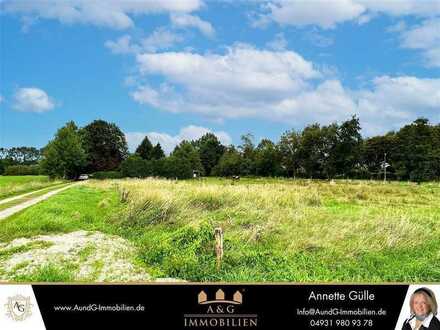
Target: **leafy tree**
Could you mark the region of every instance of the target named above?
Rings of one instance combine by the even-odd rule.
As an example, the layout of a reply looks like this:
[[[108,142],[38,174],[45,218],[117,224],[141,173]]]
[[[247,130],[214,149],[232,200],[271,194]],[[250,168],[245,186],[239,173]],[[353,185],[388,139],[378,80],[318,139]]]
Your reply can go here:
[[[206,134],[196,141],[194,144],[199,153],[202,165],[203,165],[204,171],[206,175],[210,175],[212,169],[218,162],[224,152],[225,148],[214,134],[210,133],[206,133]]]
[[[29,147],[23,146],[21,147],[13,147],[8,149],[6,148],[0,148],[0,159],[7,160],[6,163],[9,165],[32,165],[37,164],[40,159],[41,161],[42,154],[41,150],[34,147]]]
[[[394,132],[390,132],[383,136],[375,136],[364,140],[361,153],[362,155],[362,163],[366,166],[369,173],[369,177],[379,179],[383,174],[382,164],[385,158],[386,153],[386,162],[392,166],[387,168],[387,172],[392,175],[394,171],[394,164],[393,164],[396,139]]]
[[[316,178],[325,178],[325,173],[324,169],[327,161],[330,155],[330,148],[328,144],[330,129],[323,130],[318,123],[308,126],[302,131],[301,138],[302,143],[298,153],[300,160],[300,165],[304,170],[305,177]]]
[[[273,142],[267,139],[263,139],[259,144],[255,150],[255,164],[256,174],[262,176],[276,176],[281,174],[281,158],[275,145]]]
[[[165,154],[160,144],[161,143],[157,143],[153,148],[152,153],[152,159],[158,160],[164,158],[165,158]]]
[[[330,143],[332,150],[331,160],[330,162],[332,166],[331,171],[326,171],[332,174],[336,173],[345,177],[355,168],[355,166],[361,163],[361,157],[362,137],[360,133],[361,128],[358,117],[353,116],[350,120],[343,122],[340,126],[336,126],[336,141],[333,134],[328,135],[332,140]]]
[[[73,121],[71,121],[57,131],[54,140],[50,141],[44,149],[44,157],[41,163],[42,170],[51,177],[62,177],[72,179],[76,178],[82,171],[86,163],[86,154],[83,148],[80,134],[77,127]]]
[[[432,150],[430,156],[431,167],[432,167],[434,173],[435,179],[439,180],[440,178],[440,124],[436,125],[431,128],[432,132],[431,137],[432,135]]]
[[[218,163],[212,170],[212,175],[221,176],[232,176],[239,175],[241,172],[242,158],[239,152],[232,146],[226,148],[225,152],[223,154]]]
[[[240,172],[244,175],[255,175],[255,147],[253,141],[254,138],[252,134],[249,133],[241,136],[242,144],[238,147],[241,152],[242,158],[241,168]]]
[[[300,154],[299,154],[301,146],[301,134],[295,131],[296,130],[292,130],[284,133],[281,137],[279,142],[277,146],[281,159],[281,165],[285,170],[287,175],[291,177],[295,177],[298,175],[298,171],[300,171]]]
[[[0,159],[4,159],[7,158],[8,154],[8,149],[6,148],[0,147]]]
[[[435,148],[432,143],[434,136],[434,131],[428,120],[424,118],[419,118],[409,125],[407,125],[400,129],[396,134],[396,151],[395,158],[396,174],[402,179],[407,179],[420,182],[420,181],[431,180],[435,178],[436,167],[432,158],[435,154]]]
[[[116,169],[127,156],[128,154],[127,142],[123,133],[115,124],[106,122],[102,120],[96,120],[81,129],[81,133],[83,140],[83,144],[87,155],[88,167],[87,165],[89,171],[103,171]]]
[[[137,148],[135,152],[138,155],[143,159],[145,160],[149,160],[153,158],[153,146],[150,141],[148,137],[149,136],[145,136],[143,140],[139,146]]]
[[[175,148],[171,155],[176,161],[181,160],[186,160],[190,164],[192,171],[197,171],[200,175],[204,175],[204,169],[200,159],[199,153],[195,148],[190,142],[184,140],[177,146]]]

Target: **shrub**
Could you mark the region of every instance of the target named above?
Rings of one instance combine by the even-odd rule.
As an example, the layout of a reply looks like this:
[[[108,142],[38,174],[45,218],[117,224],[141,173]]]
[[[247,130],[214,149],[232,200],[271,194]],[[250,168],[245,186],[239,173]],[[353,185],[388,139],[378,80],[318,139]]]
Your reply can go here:
[[[144,160],[140,156],[136,155],[132,155],[122,162],[121,167],[121,172],[123,177],[147,177],[153,175],[153,167],[151,161]]]
[[[121,172],[117,171],[100,171],[92,174],[92,178],[95,179],[101,180],[106,179],[118,179],[123,177]]]
[[[40,169],[39,165],[13,165],[6,167],[4,174],[5,175],[10,176],[31,175],[39,175],[40,173]]]
[[[180,158],[175,156],[171,156],[166,158],[163,164],[163,169],[162,175],[168,178],[172,178],[185,179],[191,178],[193,174],[193,170],[190,161],[184,158]]]

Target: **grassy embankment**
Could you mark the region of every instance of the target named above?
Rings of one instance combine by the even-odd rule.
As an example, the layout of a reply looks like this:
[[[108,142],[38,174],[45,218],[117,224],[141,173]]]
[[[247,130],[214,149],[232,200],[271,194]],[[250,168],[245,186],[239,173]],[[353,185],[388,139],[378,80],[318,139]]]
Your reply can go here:
[[[440,225],[440,187],[438,183],[417,185],[402,183],[350,182],[338,181],[334,184],[321,181],[261,179],[243,179],[236,183],[223,179],[211,179],[199,181],[123,180],[91,182],[85,186],[72,188],[42,203],[3,221],[0,230],[0,242],[8,242],[15,238],[80,230],[96,230],[122,237],[134,243],[137,249],[136,262],[153,276],[172,277],[195,281],[224,281],[373,282],[438,281],[440,277]],[[219,226],[223,228],[225,235],[225,252],[221,270],[217,273],[215,265],[213,230]],[[68,270],[55,270],[56,274],[75,271],[72,267]],[[54,271],[49,265],[38,272]],[[28,280],[42,279],[33,275]],[[64,276],[48,277],[58,279]]]
[[[41,189],[51,186],[59,184],[65,182],[64,180],[51,180],[46,176],[0,176],[0,200],[6,198],[11,197],[22,194]]]

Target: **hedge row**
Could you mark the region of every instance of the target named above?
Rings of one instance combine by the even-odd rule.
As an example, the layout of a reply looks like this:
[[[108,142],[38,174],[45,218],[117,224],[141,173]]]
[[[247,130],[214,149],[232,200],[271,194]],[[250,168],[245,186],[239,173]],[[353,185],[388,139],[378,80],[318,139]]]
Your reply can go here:
[[[3,174],[3,175],[8,176],[15,176],[36,175],[40,175],[41,173],[39,165],[13,165],[6,167],[6,168]]]
[[[173,156],[156,160],[145,160],[136,155],[132,155],[122,162],[120,171],[106,171],[96,172],[91,175],[91,178],[96,179],[115,179],[127,177],[139,178],[152,177],[159,177],[185,179],[193,177],[193,171],[190,162],[186,159]]]

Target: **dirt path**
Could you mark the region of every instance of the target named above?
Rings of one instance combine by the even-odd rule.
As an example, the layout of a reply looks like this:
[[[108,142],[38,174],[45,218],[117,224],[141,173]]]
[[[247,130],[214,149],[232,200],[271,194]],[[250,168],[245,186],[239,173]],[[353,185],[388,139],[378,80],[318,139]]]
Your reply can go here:
[[[11,207],[4,210],[0,211],[0,220],[4,219],[26,208],[36,204],[42,201],[47,199],[52,196],[60,192],[70,188],[79,184],[81,184],[84,182],[77,182],[63,187],[59,189],[53,190],[43,195],[37,197],[28,201],[22,203]],[[29,193],[14,197],[11,199],[8,200],[10,201],[16,199],[19,197],[24,197],[29,194]],[[35,190],[34,192],[31,193],[35,193]]]

